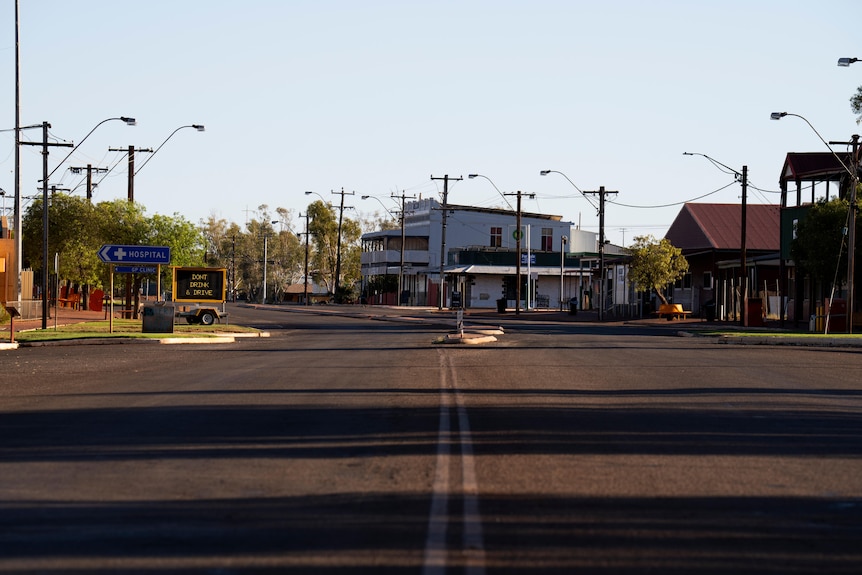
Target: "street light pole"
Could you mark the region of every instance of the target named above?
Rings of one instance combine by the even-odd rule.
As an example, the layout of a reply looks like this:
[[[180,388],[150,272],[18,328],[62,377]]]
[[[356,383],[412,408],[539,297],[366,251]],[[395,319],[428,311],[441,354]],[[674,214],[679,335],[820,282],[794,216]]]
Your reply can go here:
[[[857,198],[858,177],[859,161],[858,157],[859,147],[859,135],[854,134],[852,137],[852,158],[854,167],[853,176],[851,179],[850,202],[848,218],[848,277],[847,282],[848,286],[847,307],[847,329],[848,333],[853,333],[853,324],[855,304],[854,282],[855,278],[856,222]]]
[[[563,235],[561,237],[561,246],[560,269],[560,311],[564,311],[564,275],[565,257],[565,253],[567,242],[567,236]]]
[[[849,334],[853,332],[854,307],[855,299],[854,289],[855,261],[856,212],[857,190],[859,183],[859,136],[854,134],[851,138],[852,146],[852,158],[853,170],[851,177],[850,205],[848,217],[848,288],[848,320],[847,325]],[[846,67],[860,60],[857,58],[840,58],[837,66]]]
[[[135,126],[136,122],[135,118],[127,117],[112,117],[101,121],[93,128],[88,133],[85,137],[81,139],[79,143],[73,147],[73,148],[58,164],[48,175],[46,179],[50,178],[59,168],[89,137],[96,129],[106,122],[116,120],[120,120],[130,126]]]
[[[49,237],[48,184],[49,177],[48,166],[49,147],[55,146],[66,147],[72,147],[72,144],[64,143],[48,143],[48,131],[51,126],[47,121],[41,124],[42,130],[42,142],[19,142],[25,145],[38,145],[42,146],[43,179],[42,206],[43,233],[42,242],[42,276],[41,280],[42,314],[41,329],[47,329],[48,307],[48,241]]]
[[[343,186],[340,192],[330,192],[334,194],[339,193],[341,197],[339,211],[337,246],[336,253],[336,269],[334,283],[334,287],[336,303],[340,303],[340,297],[339,293],[341,270],[341,254],[342,236],[343,212],[345,208],[344,203],[344,195],[355,195],[355,192],[345,192]]]
[[[516,195],[516,229],[515,233],[516,243],[516,296],[515,311],[516,315],[520,315],[521,287],[521,278],[522,240],[523,234],[522,229],[522,204],[521,199],[524,194],[520,191],[510,194],[505,195]],[[535,197],[535,194],[526,194],[531,198]]]
[[[606,284],[605,279],[605,199],[608,194],[616,194],[619,192],[613,191],[607,191],[603,185],[598,191],[588,191],[583,193],[588,194],[594,194],[599,195],[599,255],[600,281],[599,304],[598,320],[602,322],[604,313]]]
[[[797,117],[805,121],[812,130],[829,150],[845,171],[850,177],[851,181],[848,214],[848,248],[847,281],[848,294],[847,301],[847,332],[852,334],[853,326],[854,296],[855,250],[856,189],[859,185],[858,168],[858,135],[853,135],[850,143],[853,147],[853,153],[852,158],[854,169],[851,170],[829,144],[806,118],[800,115],[786,112],[773,112],[770,116],[772,120],[779,120],[787,115]],[[842,58],[839,62],[839,66],[848,65],[858,60],[854,58]],[[832,307],[830,303],[827,313],[828,314]],[[846,60],[846,64],[841,62]]]
[[[266,305],[267,291],[267,275],[268,253],[268,240],[270,229],[264,229],[264,246],[263,269],[262,303]],[[273,224],[278,223],[278,220],[274,220],[269,223]]]
[[[268,230],[264,230],[264,241],[263,264],[263,271],[262,294],[262,304],[266,304],[267,290],[267,270],[268,248],[268,238],[269,234]]]
[[[699,153],[683,152],[683,155],[693,156],[695,155],[703,157],[715,165],[725,169],[733,173],[736,179],[741,182],[742,193],[741,198],[741,231],[740,254],[740,298],[739,302],[740,316],[740,326],[748,326],[747,309],[748,282],[747,263],[747,195],[748,179],[747,175],[748,171],[747,165],[743,165],[741,173],[705,154]]]
[[[521,201],[522,195],[518,190],[516,205],[517,205],[516,226],[516,302],[515,311],[516,315],[520,315],[521,287],[521,277],[522,233],[521,229],[522,225],[521,217],[522,209],[521,211],[522,203]]]
[[[236,237],[235,233],[231,238],[232,242],[231,261],[231,274],[230,291],[231,301],[234,302],[236,301],[236,277],[235,279],[236,272],[235,259]]]
[[[20,133],[22,128],[20,124],[20,52],[19,37],[20,33],[19,0],[15,0],[15,8],[14,13],[15,21],[15,112],[14,181],[14,216],[15,254],[16,299],[19,303],[23,300],[21,279],[23,250],[22,239],[22,210],[20,162],[21,158],[20,149],[21,142]]]
[[[848,290],[847,299],[847,312],[848,322],[847,327],[848,333],[853,333],[853,312],[855,308],[855,259],[857,194],[859,166],[859,135],[853,134],[850,142],[830,142],[830,144],[839,144],[852,146],[851,164],[853,168],[850,185],[849,196],[848,225],[848,248],[847,281]]]
[[[474,179],[478,177],[484,178],[489,181],[494,188],[501,196],[509,207],[509,209],[513,209],[509,201],[504,193],[500,191],[500,190],[492,180],[488,177],[484,175],[476,173],[471,174],[467,174],[469,179]]]
[[[304,292],[303,305],[307,306],[309,305],[308,298],[308,285],[309,263],[309,214],[307,210],[304,216],[306,221],[305,226],[305,251],[304,274]]]
[[[406,237],[405,221],[406,215],[406,199],[408,198],[412,199],[416,196],[406,196],[403,190],[400,197],[401,201],[401,209],[400,220],[401,234],[400,257],[400,261],[398,287],[398,297],[396,305],[401,305],[401,299],[404,288],[405,249]],[[400,196],[391,196],[396,200]]]
[[[42,205],[43,215],[43,231],[42,284],[42,330],[47,329],[48,305],[49,286],[48,281],[49,223],[48,182],[50,175],[48,172],[48,146],[53,145],[63,145],[61,144],[50,144],[47,142],[48,136],[48,130],[50,126],[47,122],[43,122],[43,172],[44,176],[43,183]]]
[[[749,289],[749,280],[747,268],[747,165],[742,165],[742,181],[741,185],[742,193],[741,203],[742,207],[741,220],[741,246],[740,255],[741,277],[741,286],[740,309],[741,317],[740,325],[745,326],[749,326],[748,315],[748,304],[747,300]]]
[[[118,117],[114,118],[108,118],[100,122],[76,145],[60,143],[48,143],[48,130],[51,125],[47,122],[43,122],[43,140],[41,144],[32,143],[43,147],[43,247],[42,300],[42,329],[47,329],[48,301],[48,280],[47,273],[49,224],[48,187],[48,182],[50,178],[57,170],[83,143],[100,125],[112,120],[121,120],[128,125],[136,125],[135,119],[128,117]],[[48,169],[48,146],[72,147],[72,149],[49,174]],[[23,144],[32,144],[29,142],[19,142]]]
[[[431,176],[431,181],[443,179],[444,183],[443,200],[442,205],[441,238],[440,268],[439,270],[440,280],[439,301],[438,310],[442,311],[445,302],[444,277],[444,271],[446,259],[446,234],[448,207],[447,208],[448,194],[448,185],[450,180],[461,181],[463,177],[454,178],[450,178],[447,173],[443,178]]]
[[[600,217],[599,251],[600,259],[600,267],[604,267],[604,194],[602,191],[599,205],[596,205],[593,201],[587,194],[594,194],[598,192],[584,192],[562,171],[548,169],[540,171],[540,176],[546,176],[552,173],[560,175],[568,181],[571,186],[575,188],[588,203],[597,210]],[[603,304],[603,299],[604,285],[600,294],[600,305],[598,318],[601,322],[603,312],[602,308]],[[583,276],[579,275],[578,286],[582,289]],[[602,268],[601,272],[602,284],[604,284],[604,271]],[[602,186],[601,191],[605,190]],[[606,192],[609,193],[617,193],[615,192]]]
[[[185,128],[193,128],[199,132],[205,132],[205,126],[200,124],[193,124],[181,126],[175,129],[150,155],[134,172],[135,175],[143,169],[143,168],[152,158],[171,138],[175,134],[179,131]]]
[[[554,170],[540,170],[540,176],[546,176],[552,173],[555,173],[565,178],[584,198],[591,205],[598,211],[599,207],[587,196],[585,192],[580,189],[566,174],[560,171]]]

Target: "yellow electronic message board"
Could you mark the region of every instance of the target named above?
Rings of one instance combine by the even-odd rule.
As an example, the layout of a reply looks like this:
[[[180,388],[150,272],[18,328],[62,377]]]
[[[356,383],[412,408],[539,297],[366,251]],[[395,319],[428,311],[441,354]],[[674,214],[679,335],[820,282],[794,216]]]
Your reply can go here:
[[[221,302],[225,301],[226,285],[226,268],[203,268],[173,267],[173,300],[179,302]]]

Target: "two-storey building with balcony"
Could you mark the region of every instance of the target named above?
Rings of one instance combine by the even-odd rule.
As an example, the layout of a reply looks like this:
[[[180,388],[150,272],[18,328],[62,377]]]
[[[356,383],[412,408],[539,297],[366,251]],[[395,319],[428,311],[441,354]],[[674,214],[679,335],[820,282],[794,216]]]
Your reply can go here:
[[[447,204],[444,218],[443,206],[433,198],[406,203],[403,229],[380,230],[363,235],[361,262],[364,300],[373,304],[396,304],[398,290],[381,290],[379,277],[400,277],[400,303],[404,305],[433,306],[440,304],[441,268],[441,250],[446,251],[443,263],[443,306],[450,306],[453,291],[465,307],[495,307],[497,300],[504,298],[514,304],[518,214],[511,210]],[[558,306],[561,300],[591,292],[590,281],[591,271],[597,262],[597,234],[580,230],[570,222],[562,221],[562,216],[521,212],[522,287],[520,304],[525,307],[543,305]],[[443,242],[445,218],[445,247]]]

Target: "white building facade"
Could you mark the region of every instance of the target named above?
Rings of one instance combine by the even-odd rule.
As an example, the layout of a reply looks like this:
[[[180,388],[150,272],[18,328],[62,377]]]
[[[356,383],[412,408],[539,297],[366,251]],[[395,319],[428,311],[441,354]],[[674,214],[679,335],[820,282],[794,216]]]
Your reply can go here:
[[[453,305],[453,291],[456,306],[494,308],[502,298],[514,307],[518,213],[510,210],[454,205],[447,205],[444,218],[443,206],[433,198],[406,203],[403,228],[363,234],[361,260],[363,283],[363,298],[369,303],[448,307]],[[580,230],[560,216],[521,212],[522,289],[521,306],[525,309],[535,306],[555,307],[590,290],[589,281],[597,250],[597,234]],[[400,276],[400,289],[387,294],[376,288],[375,277]],[[441,297],[440,285],[441,253],[447,254],[443,266],[444,283]],[[445,247],[443,242],[445,221]]]

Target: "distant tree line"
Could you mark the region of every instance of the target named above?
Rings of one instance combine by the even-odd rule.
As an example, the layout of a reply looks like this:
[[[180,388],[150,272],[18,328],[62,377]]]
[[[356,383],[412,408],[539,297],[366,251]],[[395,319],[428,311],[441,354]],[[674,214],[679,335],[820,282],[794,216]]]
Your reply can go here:
[[[86,289],[105,288],[109,285],[110,267],[99,259],[98,250],[104,244],[169,246],[171,250],[171,265],[194,267],[221,267],[228,270],[228,294],[238,294],[259,302],[263,292],[264,243],[267,251],[267,301],[281,301],[286,286],[305,282],[306,229],[294,230],[292,211],[282,208],[272,209],[262,204],[244,226],[212,216],[196,225],[181,216],[147,215],[144,206],[121,199],[94,204],[81,197],[58,192],[49,199],[48,267],[43,263],[43,201],[34,199],[23,215],[22,230],[23,269],[34,269],[38,286],[44,269],[69,285]],[[381,219],[361,220],[344,216],[341,227],[341,294],[334,294],[338,236],[337,208],[320,200],[308,205],[308,280],[324,288],[337,299],[351,299],[358,296],[360,277],[360,239],[363,231],[393,225]],[[169,266],[162,266],[161,291],[170,290],[171,271]],[[131,279],[136,294],[144,279],[156,280],[154,276],[137,275]],[[59,270],[52,269],[55,254],[59,255]]]

